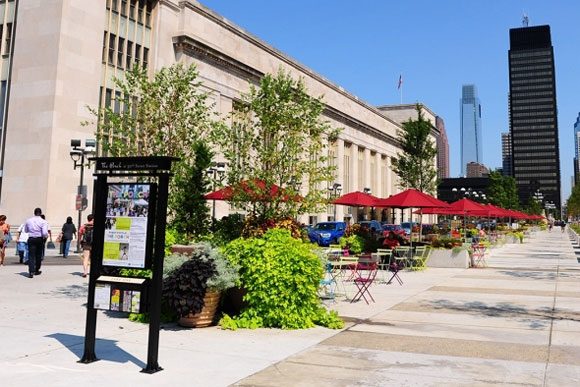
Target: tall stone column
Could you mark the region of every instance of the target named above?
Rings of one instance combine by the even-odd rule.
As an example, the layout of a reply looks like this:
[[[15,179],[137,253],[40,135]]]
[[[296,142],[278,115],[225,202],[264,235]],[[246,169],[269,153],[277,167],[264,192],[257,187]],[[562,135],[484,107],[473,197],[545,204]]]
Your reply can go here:
[[[373,196],[374,195],[378,197],[384,197],[383,189],[383,181],[384,177],[383,177],[381,172],[382,170],[382,160],[381,155],[378,151],[375,155],[375,157],[376,175],[372,177],[376,182],[375,186],[377,187],[376,192],[373,192]]]
[[[371,188],[371,158],[370,149],[366,148],[364,150],[363,168],[364,178],[363,183],[364,181],[364,185],[361,190],[365,188]]]
[[[358,186],[358,146],[355,144],[351,144],[351,170],[350,187],[350,191],[353,192],[359,190],[363,188]]]
[[[345,168],[344,163],[344,139],[337,139],[336,143],[337,169],[335,175],[336,177],[335,182],[342,185],[342,189],[341,194],[345,194],[345,189],[344,172]],[[341,205],[336,205],[336,221],[344,221],[344,211],[345,207]]]

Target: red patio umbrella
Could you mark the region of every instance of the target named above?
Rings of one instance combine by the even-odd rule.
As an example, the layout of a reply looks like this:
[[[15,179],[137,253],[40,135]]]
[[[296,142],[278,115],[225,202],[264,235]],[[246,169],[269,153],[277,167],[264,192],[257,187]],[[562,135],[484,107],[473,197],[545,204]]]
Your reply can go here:
[[[420,208],[421,215],[423,208],[435,208],[448,207],[448,204],[429,195],[414,189],[407,189],[407,190],[392,196],[386,199],[381,199],[377,200],[376,205],[378,207],[403,208]],[[422,225],[420,225],[419,232],[419,238],[421,237]],[[411,247],[412,245],[412,221],[411,223]]]
[[[385,199],[378,199],[376,205],[378,207],[403,208],[432,208],[449,207],[449,204],[412,188]]]
[[[357,207],[372,207],[376,206],[376,202],[380,199],[372,195],[358,191],[348,193],[332,201],[333,204],[337,204],[341,205]]]
[[[254,201],[258,202],[262,201],[266,201],[279,196],[284,195],[283,200],[285,201],[289,199],[288,195],[284,193],[282,189],[274,183],[268,189],[265,182],[257,179],[252,180],[244,180],[239,183],[228,186],[221,189],[205,195],[204,197],[209,200],[229,200],[235,195],[233,194],[243,193],[248,195],[248,201]],[[301,196],[297,195],[293,200],[299,200]]]

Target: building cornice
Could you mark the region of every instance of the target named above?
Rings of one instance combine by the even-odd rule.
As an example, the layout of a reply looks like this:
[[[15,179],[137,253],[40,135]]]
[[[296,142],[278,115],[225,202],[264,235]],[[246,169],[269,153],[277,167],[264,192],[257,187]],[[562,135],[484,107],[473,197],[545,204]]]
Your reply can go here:
[[[161,5],[167,6],[168,7],[175,11],[179,11],[180,9],[180,5],[176,4],[175,1],[169,0],[158,0],[158,4]]]
[[[398,128],[402,128],[400,124],[383,113],[373,106],[365,102],[346,90],[302,64],[265,42],[261,40],[225,18],[194,0],[180,0],[179,7],[183,9],[186,8],[191,10],[212,21],[232,33],[247,41],[283,62],[301,72],[306,74],[327,87],[340,94],[375,114],[379,116]]]
[[[185,35],[173,36],[173,44],[176,50],[181,51],[189,55],[219,68],[221,68],[242,78],[259,85],[260,80],[265,74],[189,36]],[[323,114],[327,117],[333,119],[338,122],[393,145],[398,146],[400,145],[396,138],[356,119],[326,104]]]

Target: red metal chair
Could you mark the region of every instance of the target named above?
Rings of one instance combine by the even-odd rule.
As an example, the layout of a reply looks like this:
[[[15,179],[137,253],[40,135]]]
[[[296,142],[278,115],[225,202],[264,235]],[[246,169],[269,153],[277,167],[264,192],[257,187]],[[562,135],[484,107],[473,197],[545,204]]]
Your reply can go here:
[[[368,295],[370,299],[374,302],[375,301],[370,292],[370,287],[374,281],[376,277],[378,270],[378,262],[374,261],[367,264],[361,263],[357,264],[356,277],[353,282],[357,286],[358,291],[354,297],[352,298],[351,303],[358,301],[363,298],[367,304],[370,304],[366,296]]]

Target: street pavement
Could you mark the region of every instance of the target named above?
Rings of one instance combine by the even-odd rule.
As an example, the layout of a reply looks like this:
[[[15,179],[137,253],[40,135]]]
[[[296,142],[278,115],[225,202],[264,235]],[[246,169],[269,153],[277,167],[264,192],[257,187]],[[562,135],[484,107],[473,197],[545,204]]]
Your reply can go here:
[[[363,301],[352,304],[341,298],[327,304],[345,318],[346,328],[338,331],[321,328],[292,331],[268,329],[225,331],[218,328],[184,329],[172,324],[164,325],[160,334],[159,363],[165,370],[152,375],[140,373],[146,362],[148,325],[129,322],[122,314],[98,312],[96,352],[101,361],[86,365],[77,363],[83,350],[87,280],[81,277],[82,268],[79,257],[60,258],[48,256],[41,276],[26,278],[26,268],[11,257],[0,271],[0,362],[0,386],[67,386],[71,385],[150,386],[182,384],[196,386],[415,386],[579,386],[580,379],[580,264],[568,235],[555,228],[554,232],[540,232],[523,244],[509,244],[492,251],[488,268],[466,269],[429,269],[423,272],[401,272],[405,285],[379,283],[370,288],[376,301],[368,305]]]

